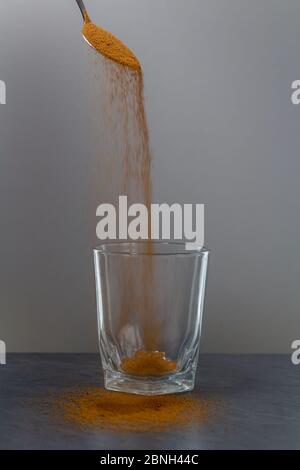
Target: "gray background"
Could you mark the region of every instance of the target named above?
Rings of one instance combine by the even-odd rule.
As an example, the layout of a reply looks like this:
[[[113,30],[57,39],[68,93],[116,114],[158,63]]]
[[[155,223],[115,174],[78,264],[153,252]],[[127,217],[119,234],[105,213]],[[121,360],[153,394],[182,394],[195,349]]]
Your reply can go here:
[[[293,80],[300,79],[300,2],[295,0],[85,0],[93,19],[115,33],[134,49],[144,66],[146,86],[146,102],[154,160],[155,199],[160,202],[206,203],[206,245],[212,250],[204,324],[202,350],[210,352],[289,352],[292,340],[300,336],[299,242],[299,169],[299,134],[300,108],[291,104],[290,87]],[[0,4],[0,79],[7,83],[7,104],[0,106],[0,147],[1,151],[0,194],[1,237],[0,252],[0,338],[6,341],[9,351],[97,351],[97,342],[89,227],[89,208],[88,72],[86,51],[80,35],[81,19],[74,0],[9,0]]]

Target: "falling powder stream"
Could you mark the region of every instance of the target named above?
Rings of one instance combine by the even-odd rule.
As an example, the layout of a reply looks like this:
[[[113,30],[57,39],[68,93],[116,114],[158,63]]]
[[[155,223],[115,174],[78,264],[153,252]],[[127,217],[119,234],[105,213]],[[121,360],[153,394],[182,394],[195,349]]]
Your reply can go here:
[[[144,103],[144,88],[142,71],[125,67],[106,58],[94,51],[90,50],[91,67],[94,72],[93,89],[92,87],[94,107],[93,113],[98,128],[93,132],[98,140],[92,144],[96,151],[94,156],[95,160],[93,167],[99,170],[93,175],[94,181],[92,186],[98,188],[98,195],[94,196],[96,201],[103,200],[117,204],[117,198],[121,195],[128,195],[128,204],[135,203],[144,203],[148,209],[148,233],[150,233],[150,207],[152,200],[152,186],[151,169],[152,159],[149,142],[149,134]],[[136,272],[127,265],[125,273],[121,268],[119,274],[122,287],[121,297],[122,301],[122,312],[119,324],[119,334],[129,324],[132,312],[136,312],[140,315],[143,335],[143,346],[147,351],[156,350],[159,330],[155,317],[155,312],[153,294],[153,286],[152,243],[149,236],[146,246],[146,254],[141,261],[138,285]]]

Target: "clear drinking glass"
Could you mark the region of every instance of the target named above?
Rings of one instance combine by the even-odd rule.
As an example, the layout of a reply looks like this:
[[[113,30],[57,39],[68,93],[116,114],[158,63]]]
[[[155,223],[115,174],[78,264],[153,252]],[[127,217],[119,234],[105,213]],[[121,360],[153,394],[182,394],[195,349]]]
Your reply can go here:
[[[184,243],[146,242],[121,242],[119,243],[105,243],[94,249],[94,256],[98,321],[99,343],[104,375],[105,389],[147,395],[168,394],[192,390],[194,386],[199,347],[209,252],[204,249],[186,250]]]

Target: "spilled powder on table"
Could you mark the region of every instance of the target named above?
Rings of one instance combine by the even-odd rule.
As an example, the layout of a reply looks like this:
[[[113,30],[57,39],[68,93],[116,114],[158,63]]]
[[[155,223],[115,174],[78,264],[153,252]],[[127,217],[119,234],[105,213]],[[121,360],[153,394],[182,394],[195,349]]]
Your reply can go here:
[[[185,426],[205,424],[213,416],[216,408],[212,399],[204,399],[193,393],[172,395],[150,396],[135,395],[109,391],[95,387],[88,388],[66,393],[56,398],[53,404],[54,414],[65,422],[79,426],[99,428],[113,431],[142,432],[158,432]]]

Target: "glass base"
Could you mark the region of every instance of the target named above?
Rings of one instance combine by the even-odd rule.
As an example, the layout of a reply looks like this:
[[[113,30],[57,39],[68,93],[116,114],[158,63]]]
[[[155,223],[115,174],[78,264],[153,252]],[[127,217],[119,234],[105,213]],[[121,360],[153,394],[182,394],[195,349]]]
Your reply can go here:
[[[170,375],[157,378],[151,377],[136,377],[124,374],[120,372],[115,372],[106,370],[104,373],[104,385],[107,390],[150,396],[157,395],[172,394],[185,392],[193,390],[195,379],[195,373],[190,371],[186,372],[180,372]]]

